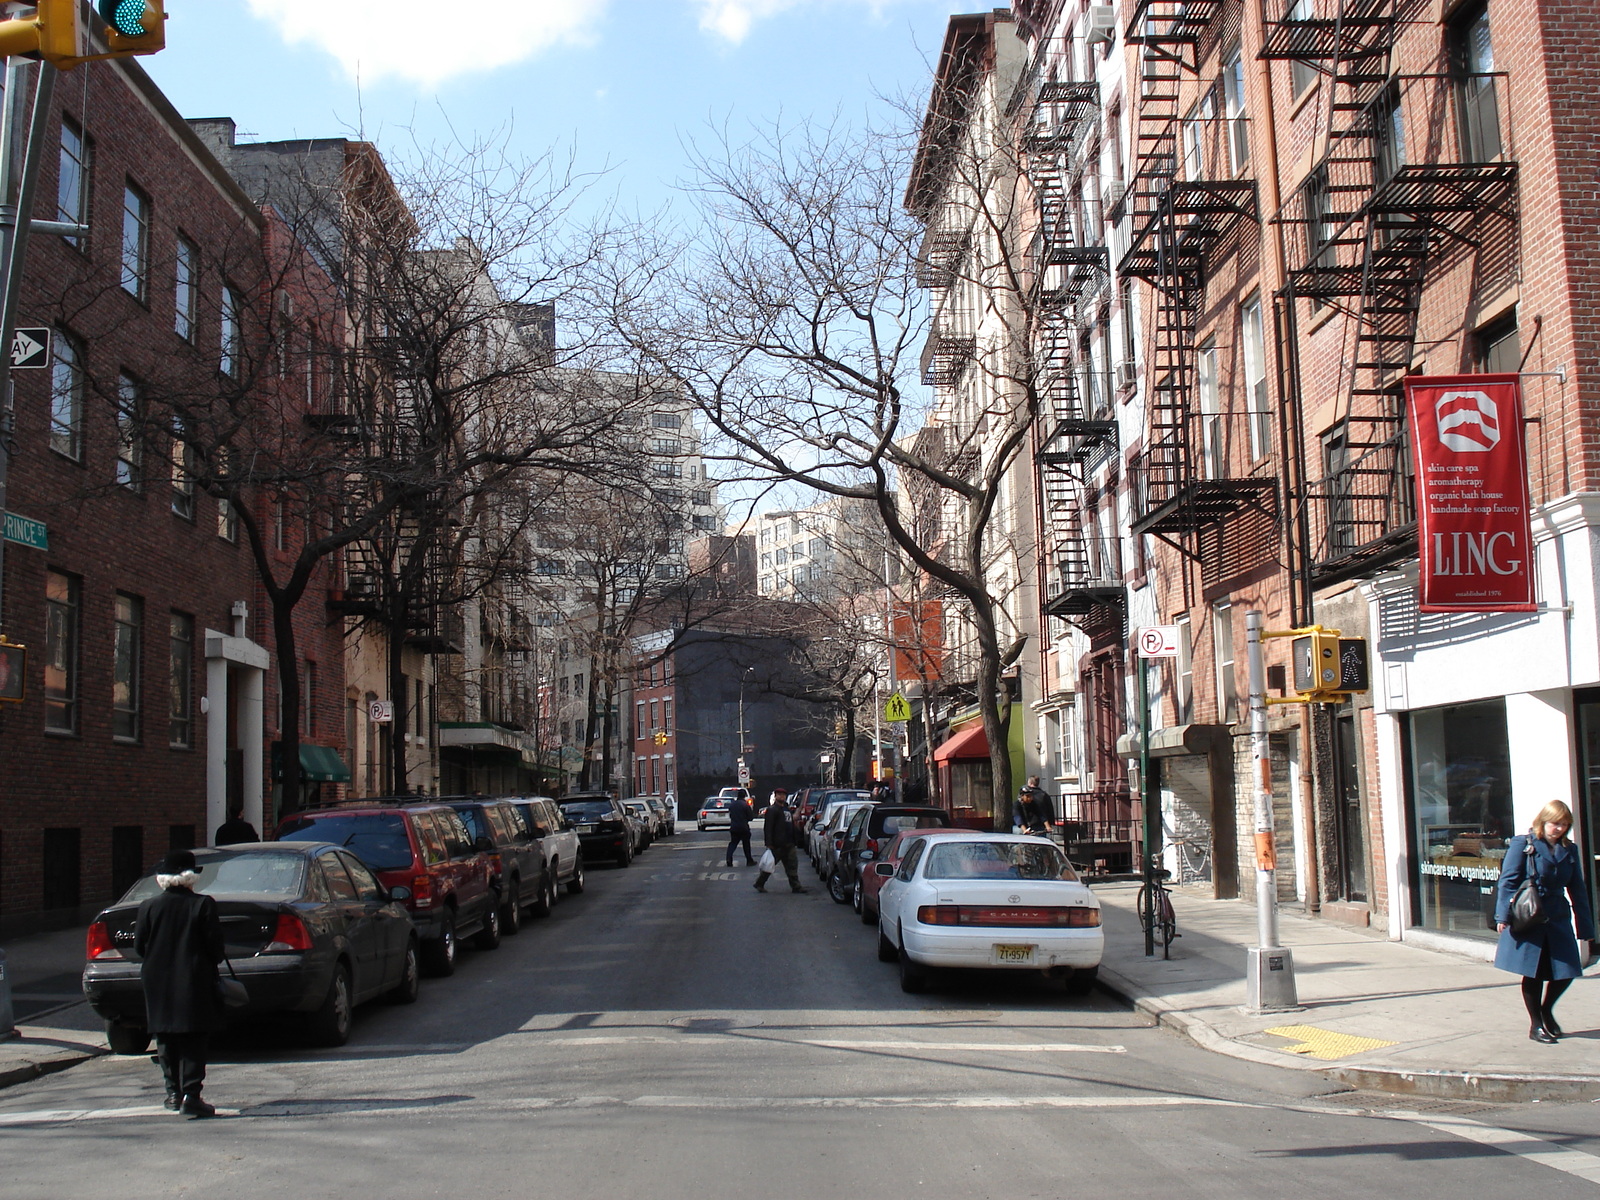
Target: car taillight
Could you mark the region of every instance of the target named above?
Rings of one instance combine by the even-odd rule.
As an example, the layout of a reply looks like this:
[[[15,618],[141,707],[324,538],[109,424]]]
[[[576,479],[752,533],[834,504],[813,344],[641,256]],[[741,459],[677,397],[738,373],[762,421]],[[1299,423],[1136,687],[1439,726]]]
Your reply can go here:
[[[123,959],[121,951],[116,948],[109,927],[102,921],[95,921],[87,929],[85,956],[89,961]]]
[[[937,905],[919,907],[916,920],[927,925],[997,927],[1072,928],[1096,927],[1100,925],[1100,911],[1097,907],[1081,906],[1016,907]]]
[[[261,953],[284,952],[302,952],[312,949],[312,941],[304,922],[298,915],[291,913],[280,913],[272,937]]]
[[[492,872],[497,873],[501,873],[503,869],[502,856],[497,852],[488,854],[488,859]]]
[[[420,874],[412,878],[411,885],[413,905],[418,908],[429,907],[433,900],[433,882],[432,877],[426,874]]]
[[[834,836],[834,848],[837,850],[842,850],[844,841],[844,834]]]
[[[878,839],[869,837],[866,843],[866,848],[874,853],[875,856],[878,851],[879,847]]]

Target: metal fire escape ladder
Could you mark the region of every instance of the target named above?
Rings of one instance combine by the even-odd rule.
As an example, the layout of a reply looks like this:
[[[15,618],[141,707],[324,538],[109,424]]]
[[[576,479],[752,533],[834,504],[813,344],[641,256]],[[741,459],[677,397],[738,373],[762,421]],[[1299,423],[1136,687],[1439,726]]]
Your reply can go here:
[[[1221,3],[1141,0],[1127,29],[1128,41],[1141,46],[1139,112],[1135,135],[1135,173],[1125,202],[1131,221],[1130,244],[1118,267],[1122,274],[1146,280],[1155,292],[1150,381],[1147,397],[1144,502],[1133,523],[1134,533],[1155,535],[1190,557],[1198,557],[1182,537],[1225,519],[1246,505],[1263,507],[1274,486],[1270,480],[1206,478],[1196,468],[1194,413],[1197,329],[1205,265],[1214,247],[1243,221],[1259,219],[1256,181],[1194,167],[1180,171],[1180,94],[1184,78],[1197,70],[1199,39]]]
[[[1487,212],[1514,221],[1515,162],[1499,155],[1499,113],[1494,109],[1494,156],[1468,151],[1460,131],[1459,75],[1395,75],[1394,48],[1401,25],[1414,18],[1415,0],[1340,0],[1332,17],[1317,16],[1310,0],[1267,0],[1267,38],[1261,57],[1310,61],[1328,74],[1326,155],[1276,219],[1285,229],[1290,271],[1279,309],[1305,299],[1345,311],[1355,331],[1345,361],[1337,435],[1324,449],[1325,461],[1306,467],[1298,503],[1313,510],[1299,521],[1291,556],[1307,611],[1312,587],[1351,577],[1411,552],[1414,545],[1415,513],[1400,382],[1412,366],[1429,263],[1446,247],[1476,244],[1466,229]],[[1280,360],[1290,359],[1284,378],[1294,388],[1300,387],[1298,314],[1290,311],[1279,323]],[[1303,400],[1297,392],[1285,400],[1296,413]]]

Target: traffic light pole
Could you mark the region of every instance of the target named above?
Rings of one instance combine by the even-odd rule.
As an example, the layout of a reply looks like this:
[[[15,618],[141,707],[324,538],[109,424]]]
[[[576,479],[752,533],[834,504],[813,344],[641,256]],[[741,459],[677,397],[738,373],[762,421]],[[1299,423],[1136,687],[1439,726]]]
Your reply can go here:
[[[1298,1008],[1292,951],[1279,945],[1275,829],[1263,646],[1262,613],[1255,610],[1247,612],[1247,645],[1249,688],[1249,710],[1254,792],[1254,822],[1259,946],[1247,949],[1247,1011],[1272,1012]]]
[[[10,352],[16,320],[17,299],[31,224],[26,215],[30,212],[57,69],[48,63],[35,64],[14,56],[6,59],[5,103],[0,118],[0,523],[7,513],[9,464],[14,443],[14,400]],[[27,78],[36,74],[37,80],[20,179],[15,176],[16,138]],[[5,629],[4,586],[4,538],[0,535],[0,633]]]

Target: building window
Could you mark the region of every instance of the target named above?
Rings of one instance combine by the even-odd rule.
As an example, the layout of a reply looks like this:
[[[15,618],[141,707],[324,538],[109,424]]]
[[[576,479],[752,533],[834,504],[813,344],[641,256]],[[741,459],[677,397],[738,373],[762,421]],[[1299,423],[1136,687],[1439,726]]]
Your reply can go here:
[[[147,301],[148,281],[150,203],[147,197],[133,185],[125,185],[122,222],[121,267],[121,287],[141,302]]]
[[[1478,331],[1474,338],[1474,356],[1478,370],[1487,373],[1517,373],[1521,364],[1521,359],[1516,316],[1515,312]]]
[[[1179,629],[1179,654],[1176,660],[1177,685],[1175,694],[1176,724],[1185,725],[1192,723],[1194,718],[1193,663],[1192,627],[1190,615],[1186,613],[1176,618]]]
[[[79,349],[75,340],[63,330],[56,328],[52,341],[51,413],[50,448],[57,453],[76,461],[83,457],[83,374]]]
[[[652,453],[674,455],[680,453],[680,439],[668,438],[655,438],[652,442]]]
[[[1405,715],[1415,859],[1418,865],[1421,927],[1485,939],[1493,938],[1494,884],[1498,880],[1506,841],[1516,833],[1508,730],[1504,699],[1416,711]]]
[[[119,374],[116,416],[118,438],[115,478],[117,484],[132,491],[139,491],[142,487],[142,406],[140,389],[137,381],[127,374]]]
[[[1231,605],[1228,601],[1213,605],[1213,643],[1215,659],[1217,708],[1220,724],[1234,724],[1238,718],[1238,700]]]
[[[673,731],[673,700],[669,698],[662,700],[662,708],[661,729],[670,736]]]
[[[219,537],[228,542],[237,542],[238,522],[237,511],[233,503],[226,498],[218,499],[217,514],[217,533]]]
[[[198,253],[193,243],[181,236],[176,241],[175,270],[175,310],[174,329],[177,335],[192,342],[195,338],[198,302]]]
[[[1218,374],[1219,351],[1214,340],[1210,340],[1200,347],[1197,357],[1196,378],[1201,424],[1203,470],[1206,478],[1222,478],[1224,473],[1224,433],[1220,402]]]
[[[59,165],[57,221],[87,225],[91,159],[91,149],[82,132],[69,120],[62,121]],[[86,238],[74,235],[62,235],[67,243],[81,250],[86,248]]]
[[[193,687],[192,680],[194,637],[194,617],[173,611],[169,618],[169,658],[168,681],[169,707],[169,745],[175,748],[190,748],[193,744],[192,711]]]
[[[140,739],[142,637],[142,600],[117,592],[114,602],[113,684],[112,695],[112,732],[115,739],[135,741]]]
[[[81,600],[81,582],[77,577],[54,571],[48,571],[46,585],[45,682],[45,726],[48,731],[59,733],[76,733],[78,729],[80,604]]]
[[[308,737],[314,737],[317,732],[316,714],[317,696],[317,669],[315,661],[306,660],[303,664],[302,674],[300,728],[302,735]]]
[[[222,373],[232,378],[239,378],[241,371],[241,340],[240,317],[241,309],[238,294],[231,285],[224,285],[222,290],[220,314],[220,351],[219,366]]]
[[[1318,71],[1312,62],[1301,59],[1293,59],[1290,63],[1290,72],[1292,95],[1297,98],[1305,93],[1318,79]],[[1315,17],[1313,0],[1291,0],[1284,17],[1285,22],[1307,22]]]
[[[1133,382],[1138,356],[1137,328],[1135,321],[1135,288],[1132,278],[1125,278],[1120,281],[1121,299],[1121,316],[1120,320],[1122,361],[1118,373],[1117,383],[1119,387]]]
[[[681,428],[681,418],[678,414],[664,413],[657,412],[652,415],[651,423],[653,428],[677,430]]]
[[[187,427],[184,417],[174,417],[172,442],[170,452],[172,489],[171,510],[174,514],[191,521],[195,519],[195,485],[191,469],[192,452],[186,439]]]
[[[1498,110],[1494,61],[1487,4],[1478,4],[1471,7],[1453,20],[1449,33],[1452,69],[1457,77],[1457,99],[1460,151],[1463,162],[1489,162],[1500,158],[1503,151]]]
[[[1270,417],[1268,407],[1267,381],[1264,346],[1264,325],[1261,299],[1258,293],[1247,301],[1241,312],[1241,324],[1251,459],[1258,460],[1270,453]]]
[[[1245,167],[1249,159],[1248,122],[1246,115],[1245,78],[1241,48],[1237,45],[1224,57],[1222,77],[1225,115],[1227,124],[1230,161],[1233,170],[1236,174]]]

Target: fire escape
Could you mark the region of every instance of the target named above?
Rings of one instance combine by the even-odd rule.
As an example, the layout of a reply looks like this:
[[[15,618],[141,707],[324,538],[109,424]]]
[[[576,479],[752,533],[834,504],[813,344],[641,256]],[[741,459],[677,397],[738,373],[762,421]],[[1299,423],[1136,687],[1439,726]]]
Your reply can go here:
[[[1184,80],[1197,74],[1200,42],[1223,0],[1138,0],[1126,32],[1128,41],[1141,47],[1134,177],[1122,204],[1130,223],[1129,247],[1118,270],[1151,284],[1154,294],[1146,415],[1145,480],[1133,523],[1134,534],[1153,534],[1191,556],[1186,541],[1249,506],[1268,512],[1277,486],[1270,477],[1231,475],[1223,422],[1207,421],[1196,402],[1198,320],[1207,263],[1217,247],[1244,222],[1259,220],[1256,180],[1240,177],[1234,140],[1241,124],[1216,112],[1216,92],[1202,93],[1187,112],[1180,107]]]
[[[1476,70],[1465,57],[1444,74],[1399,75],[1393,58],[1397,34],[1413,18],[1414,0],[1266,0],[1264,57],[1309,63],[1323,73],[1327,86],[1325,155],[1279,213],[1286,253],[1287,283],[1277,299],[1276,323],[1286,422],[1303,461],[1291,465],[1294,514],[1290,541],[1297,618],[1308,619],[1314,588],[1378,569],[1415,553],[1416,513],[1401,382],[1412,366],[1428,273],[1453,258],[1515,244],[1517,171],[1509,127],[1499,99],[1504,73]],[[1317,319],[1329,309],[1343,316],[1347,328],[1334,429],[1314,456],[1303,425],[1302,314]]]
[[[1122,621],[1126,593],[1114,560],[1085,528],[1085,495],[1092,461],[1117,445],[1117,426],[1107,403],[1097,410],[1085,402],[1076,350],[1085,312],[1109,281],[1109,251],[1103,242],[1097,204],[1086,204],[1073,172],[1076,159],[1100,114],[1097,83],[1047,81],[1039,85],[1024,133],[1027,171],[1038,204],[1038,229],[1030,249],[1035,325],[1035,373],[1041,396],[1041,421],[1035,457],[1041,520],[1040,568],[1046,591],[1045,615],[1093,624]]]

